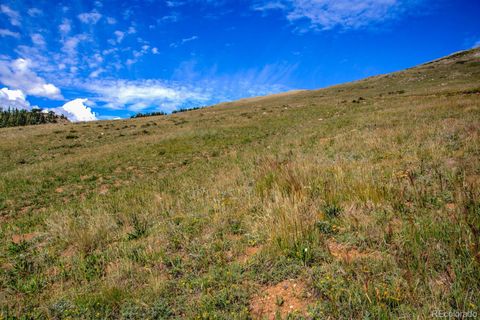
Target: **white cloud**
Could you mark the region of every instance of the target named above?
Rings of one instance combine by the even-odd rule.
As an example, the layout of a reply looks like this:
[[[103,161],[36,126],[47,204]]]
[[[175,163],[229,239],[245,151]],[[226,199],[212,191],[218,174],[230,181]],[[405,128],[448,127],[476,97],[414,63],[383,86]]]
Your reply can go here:
[[[102,15],[96,11],[91,11],[93,12],[82,13],[78,15],[79,20],[84,23],[87,24],[95,24],[101,19]]]
[[[179,14],[177,13],[172,13],[172,14],[164,16],[161,18],[156,21],[158,22],[177,22],[179,19]]]
[[[337,27],[345,29],[358,29],[376,23],[382,22],[396,17],[408,7],[417,1],[408,0],[281,0],[277,1],[259,1],[251,8],[258,11],[263,11],[279,9],[284,11],[288,20],[293,23],[305,21],[309,23],[309,28],[320,30],[329,30]]]
[[[16,38],[20,38],[20,34],[16,32],[11,31],[7,29],[0,29],[0,37],[4,37],[8,36]]]
[[[273,64],[257,69],[246,70],[237,74],[217,75],[215,69],[209,70],[195,70],[195,62],[186,62],[174,73],[174,77],[180,82],[155,80],[119,80],[93,79],[87,82],[77,80],[73,86],[90,93],[93,101],[103,108],[116,109],[124,109],[137,112],[146,109],[154,109],[166,111],[171,111],[181,107],[187,107],[212,104],[222,101],[229,101],[241,98],[281,92],[292,89],[283,84],[291,77],[291,73],[295,70],[296,65]]]
[[[92,121],[97,120],[96,114],[86,105],[90,105],[89,99],[76,99],[65,103],[62,107],[44,109],[45,112],[52,111],[57,114],[66,116],[69,120],[74,122],[83,121]],[[23,110],[21,109],[30,110],[33,108],[39,108],[36,106],[32,107],[26,99],[25,94],[20,90],[11,90],[7,88],[2,88],[0,91],[0,109],[9,109],[7,108]]]
[[[111,17],[107,17],[107,23],[111,25],[116,24],[117,22],[117,21],[115,18]]]
[[[182,39],[181,42],[182,44],[188,42],[193,41],[198,39],[198,36],[193,36],[191,37]]]
[[[159,51],[157,47],[153,47],[151,51],[152,51],[152,54],[159,54]]]
[[[71,21],[68,19],[63,19],[62,24],[59,25],[59,30],[62,35],[64,35],[68,34],[71,30]]]
[[[62,40],[63,45],[62,50],[62,51],[67,55],[62,57],[63,62],[66,62],[71,65],[76,66],[77,63],[78,47],[80,43],[84,42],[89,40],[89,37],[85,34],[76,34],[78,35],[71,36],[66,38]]]
[[[44,37],[40,34],[36,33],[31,35],[31,39],[34,44],[41,47],[44,47],[46,44]]]
[[[96,114],[88,106],[90,103],[88,99],[77,98],[64,104],[63,106],[56,108],[50,109],[47,111],[53,111],[58,114],[61,114],[67,117],[70,121],[74,122],[85,121],[93,121],[97,120]]]
[[[0,91],[0,109],[9,109],[7,108],[23,110],[22,109],[30,110],[31,108],[30,103],[26,99],[24,93],[20,90],[11,90],[7,88],[2,88]]]
[[[252,6],[252,9],[256,11],[265,11],[277,9],[284,9],[286,8],[285,4],[279,1],[266,1],[268,2],[261,3],[257,3]]]
[[[116,37],[117,44],[118,43],[122,42],[123,38],[124,40],[125,33],[121,31],[118,30],[114,32],[114,34]]]
[[[84,89],[97,95],[95,100],[106,103],[105,107],[113,109],[121,109],[125,108],[129,110],[139,111],[149,107],[158,107],[169,108],[172,110],[178,106],[188,103],[206,101],[211,97],[200,90],[185,86],[173,83],[168,84],[164,82],[156,80],[141,80],[137,81],[117,80],[96,80],[83,85]]]
[[[27,12],[29,16],[34,17],[39,16],[43,14],[43,11],[37,8],[29,8]]]
[[[6,5],[2,5],[4,4],[0,5],[0,12],[4,14],[9,18],[10,22],[13,26],[20,26],[21,24],[20,20],[20,16],[19,12],[12,9]]]
[[[89,77],[92,78],[98,78],[98,76],[102,73],[106,71],[102,68],[98,68],[100,69],[94,70],[94,71],[90,73]]]
[[[48,83],[42,78],[38,76],[35,72],[31,70],[31,61],[19,58],[15,60],[0,60],[0,82],[15,89],[19,89],[29,95],[54,99],[63,99],[59,88],[52,84]]]
[[[127,59],[125,62],[126,65],[129,66],[130,66],[136,63],[138,61],[135,59]]]
[[[190,42],[198,39],[198,36],[195,35],[188,38],[184,38],[177,42],[172,43],[171,42],[170,47],[175,48],[188,42]]]

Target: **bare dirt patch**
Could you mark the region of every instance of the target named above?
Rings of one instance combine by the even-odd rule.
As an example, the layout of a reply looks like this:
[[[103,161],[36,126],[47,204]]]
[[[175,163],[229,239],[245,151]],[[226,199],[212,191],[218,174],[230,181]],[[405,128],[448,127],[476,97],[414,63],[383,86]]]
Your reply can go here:
[[[446,210],[453,211],[457,208],[455,207],[457,207],[455,203],[448,203],[444,206],[448,209]]]
[[[259,294],[253,298],[250,304],[250,309],[253,319],[276,319],[277,314],[284,318],[290,314],[306,315],[308,306],[312,301],[312,294],[307,289],[305,284],[299,280],[285,280],[273,286],[263,288]]]
[[[12,236],[12,242],[16,244],[20,244],[18,243],[29,241],[36,237],[39,234],[35,233],[28,233],[26,234],[16,234]]]

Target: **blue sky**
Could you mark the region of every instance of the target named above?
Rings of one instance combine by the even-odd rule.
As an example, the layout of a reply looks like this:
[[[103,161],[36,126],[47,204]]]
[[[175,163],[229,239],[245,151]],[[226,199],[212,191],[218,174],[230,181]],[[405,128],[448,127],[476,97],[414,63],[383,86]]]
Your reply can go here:
[[[297,89],[314,89],[402,69],[458,51],[480,45],[480,1],[412,0],[220,0],[80,1],[44,1],[0,0],[0,104],[26,108],[38,106],[66,114],[73,120],[105,119],[130,116],[138,112],[161,111],[169,112],[179,108],[208,105],[224,101]]]

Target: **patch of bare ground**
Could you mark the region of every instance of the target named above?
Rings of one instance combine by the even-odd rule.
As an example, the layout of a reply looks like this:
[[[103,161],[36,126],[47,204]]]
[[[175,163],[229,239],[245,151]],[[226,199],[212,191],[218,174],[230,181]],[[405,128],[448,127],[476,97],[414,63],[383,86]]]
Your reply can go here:
[[[348,247],[347,245],[339,243],[332,239],[327,241],[327,246],[329,251],[331,255],[337,259],[349,263],[361,259],[365,258],[376,259],[381,259],[381,253],[377,251],[370,251],[362,252],[355,248]]]
[[[16,234],[12,235],[12,239],[11,239],[13,243],[18,244],[22,242],[30,241],[31,240],[37,236],[38,234],[34,232],[35,233],[20,234]]]
[[[306,315],[308,306],[312,301],[312,294],[307,289],[306,285],[300,280],[294,280],[293,279],[283,281],[273,286],[263,287],[258,295],[253,298],[250,303],[250,309],[253,319],[276,319],[277,315],[281,316],[281,318],[285,318],[290,314]]]

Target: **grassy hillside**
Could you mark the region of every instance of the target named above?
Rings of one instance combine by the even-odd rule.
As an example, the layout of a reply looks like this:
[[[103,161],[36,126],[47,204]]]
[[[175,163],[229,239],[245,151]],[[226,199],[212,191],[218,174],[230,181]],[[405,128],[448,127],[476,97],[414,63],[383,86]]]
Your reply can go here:
[[[128,319],[201,318],[206,319],[289,318],[430,318],[433,310],[480,312],[480,50],[453,55],[415,68],[316,91],[301,91],[268,97],[249,99],[167,116],[73,124],[56,124],[0,129],[0,317]]]

